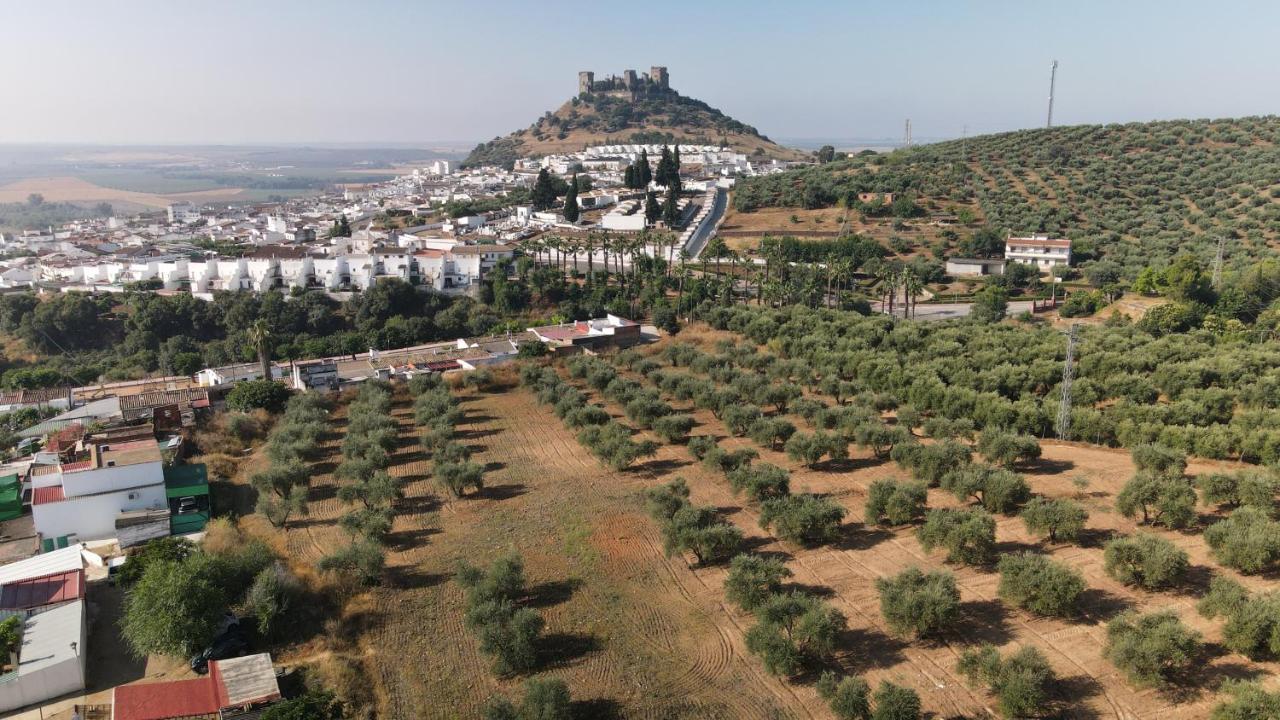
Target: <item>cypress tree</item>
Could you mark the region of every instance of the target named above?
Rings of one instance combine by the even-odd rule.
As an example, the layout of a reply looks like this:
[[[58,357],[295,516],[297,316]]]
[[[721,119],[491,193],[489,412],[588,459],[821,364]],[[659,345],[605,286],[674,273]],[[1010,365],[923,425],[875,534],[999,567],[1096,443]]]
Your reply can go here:
[[[624,171],[624,186],[630,189],[637,189],[636,176],[636,167],[634,163],[627,166]]]
[[[563,212],[566,221],[573,223],[578,221],[579,216],[579,208],[577,200],[577,192],[578,178],[576,172],[572,178],[565,196]]]
[[[668,227],[674,228],[679,217],[678,206],[678,192],[676,186],[673,184],[668,186],[666,198],[662,208],[662,216],[664,221]]]
[[[651,223],[657,220],[661,213],[661,209],[656,199],[656,194],[652,191],[646,192],[645,209],[645,216],[647,221]]]
[[[682,189],[682,182],[680,176],[681,161],[680,156],[679,145],[676,143],[673,158],[672,167],[667,185],[676,187],[676,192],[679,193]]]
[[[647,150],[642,150],[639,160],[637,183],[637,189],[647,188],[653,179],[652,172],[647,154]]]
[[[669,186],[672,173],[674,168],[672,155],[669,148],[664,145],[661,154],[657,167],[655,175],[655,179],[658,184],[665,186]]]
[[[544,211],[549,209],[555,204],[556,194],[547,169],[543,168],[539,172],[530,196],[532,206],[535,211]]]

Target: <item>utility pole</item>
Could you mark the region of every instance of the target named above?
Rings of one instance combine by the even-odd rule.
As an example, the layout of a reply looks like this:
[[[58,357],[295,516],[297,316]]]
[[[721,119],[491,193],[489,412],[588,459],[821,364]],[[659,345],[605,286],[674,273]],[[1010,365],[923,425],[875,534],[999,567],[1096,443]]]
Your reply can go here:
[[[1225,243],[1225,236],[1219,236],[1217,246],[1212,273],[1212,285],[1215,290],[1220,288],[1222,268],[1224,259]]]
[[[1071,395],[1074,376],[1074,360],[1080,323],[1073,323],[1068,334],[1068,343],[1061,387],[1061,400],[1056,425],[1056,432],[1060,440],[1068,440],[1070,432],[1072,396]]]
[[[1053,110],[1056,75],[1056,71],[1058,67],[1058,62],[1056,59],[1052,61],[1051,70],[1051,76],[1048,103],[1047,128],[1051,128],[1053,120]]]

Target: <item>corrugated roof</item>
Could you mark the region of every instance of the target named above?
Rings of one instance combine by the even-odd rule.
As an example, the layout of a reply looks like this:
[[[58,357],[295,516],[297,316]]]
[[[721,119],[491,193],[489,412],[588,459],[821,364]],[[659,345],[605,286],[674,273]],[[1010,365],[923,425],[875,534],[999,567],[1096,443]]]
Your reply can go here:
[[[9,610],[22,610],[56,604],[83,597],[85,588],[83,569],[18,580],[0,587],[0,609]]]
[[[81,553],[82,544],[77,543],[70,546],[4,565],[0,567],[0,585],[6,584],[30,578],[45,576],[56,573],[82,569],[84,565]]]
[[[252,655],[212,662],[210,674],[218,683],[220,707],[223,708],[280,699],[280,693],[270,655],[266,653]]]

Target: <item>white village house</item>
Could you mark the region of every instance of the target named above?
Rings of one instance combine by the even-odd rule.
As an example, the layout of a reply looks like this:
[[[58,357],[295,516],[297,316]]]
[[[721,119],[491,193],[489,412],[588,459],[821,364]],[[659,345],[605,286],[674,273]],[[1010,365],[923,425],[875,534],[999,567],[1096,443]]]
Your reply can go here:
[[[1070,239],[1054,239],[1046,234],[1034,233],[1027,237],[1019,237],[1009,236],[1006,241],[1005,258],[1008,261],[1035,265],[1043,271],[1048,271],[1055,267],[1070,265]]]

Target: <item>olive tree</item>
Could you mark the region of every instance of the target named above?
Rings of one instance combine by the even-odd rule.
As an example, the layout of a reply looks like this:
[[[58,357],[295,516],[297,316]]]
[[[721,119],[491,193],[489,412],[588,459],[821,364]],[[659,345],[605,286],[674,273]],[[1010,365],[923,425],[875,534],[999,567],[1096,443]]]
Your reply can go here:
[[[1049,697],[1051,688],[1056,679],[1054,672],[1043,654],[1035,646],[1023,646],[1003,659],[994,645],[985,644],[964,651],[957,663],[957,670],[969,684],[986,686],[996,696],[1001,713],[1008,717],[1037,717],[1045,715],[1049,710]]]
[[[772,674],[786,676],[795,675],[806,666],[825,660],[834,649],[838,635],[846,629],[847,621],[844,615],[820,599],[798,592],[775,595],[756,608],[757,624],[746,633],[746,643],[749,650],[761,657],[767,670]]]
[[[960,598],[954,577],[951,573],[943,571],[933,571],[926,573],[913,566],[892,577],[877,579],[875,584],[880,600],[881,612],[891,630],[901,635],[927,636],[951,625],[958,619]]]
[[[1138,445],[1132,448],[1131,454],[1134,464],[1139,471],[1146,471],[1151,474],[1174,477],[1182,477],[1186,470],[1187,462],[1185,453],[1161,444],[1148,443]]]
[[[1227,621],[1223,630],[1223,644],[1231,650],[1255,659],[1270,659],[1280,656],[1280,594],[1273,592],[1252,594],[1236,581],[1220,576],[1211,581],[1209,593],[1198,603],[1197,609],[1205,618],[1225,617]]]
[[[1224,565],[1248,574],[1259,573],[1272,567],[1280,557],[1280,523],[1271,518],[1268,513],[1255,507],[1246,506],[1237,509],[1227,518],[1211,525],[1204,531],[1204,538],[1216,560]]]
[[[1117,538],[1108,543],[1104,552],[1104,570],[1109,576],[1126,585],[1136,585],[1150,590],[1171,587],[1179,583],[1189,567],[1188,554],[1168,540],[1150,533],[1140,533],[1133,536]]]
[[[864,510],[865,514],[865,521],[868,525],[877,524],[892,526],[907,524],[923,516],[926,510],[927,488],[923,482],[896,482],[885,477],[874,481],[870,485]]]
[[[839,537],[841,524],[847,512],[844,507],[829,499],[807,494],[773,498],[762,503],[759,522],[761,529],[768,529],[772,526],[779,538],[806,545],[818,545],[835,541]]]
[[[790,473],[783,468],[767,463],[758,463],[737,468],[727,475],[728,482],[735,494],[745,492],[748,498],[757,503],[789,495]]]
[[[1131,518],[1140,516],[1142,523],[1162,524],[1170,528],[1186,528],[1196,520],[1196,495],[1191,485],[1180,476],[1163,475],[1148,471],[1139,471],[1121,490],[1116,499],[1116,508],[1121,515]]]
[[[726,598],[746,611],[753,611],[764,603],[772,596],[781,592],[783,580],[793,575],[780,559],[743,553],[736,556],[731,560],[728,574],[725,581]]]
[[[1088,518],[1088,512],[1079,504],[1066,498],[1056,498],[1036,497],[1025,505],[1020,515],[1028,531],[1034,534],[1046,536],[1050,542],[1076,542]]]
[[[1107,639],[1103,654],[1136,685],[1161,686],[1190,671],[1201,658],[1202,641],[1199,633],[1185,626],[1174,611],[1163,611],[1144,614],[1129,610],[1109,622],[1106,629]]]
[[[917,530],[917,537],[927,553],[940,546],[947,550],[947,561],[974,565],[987,564],[993,559],[995,540],[995,522],[993,517],[984,510],[943,508],[931,510],[926,517],[925,523]]]
[[[1041,456],[1041,448],[1038,440],[1034,436],[1017,434],[997,429],[987,429],[980,433],[977,444],[977,450],[989,461],[1008,469],[1012,469],[1018,464],[1037,459]]]
[[[828,704],[838,720],[869,720],[871,716],[871,689],[867,682],[860,677],[852,676],[839,677],[834,672],[824,671],[815,686],[819,694]]]
[[[941,487],[954,495],[959,501],[975,500],[990,512],[1008,513],[1014,510],[1030,497],[1030,488],[1022,476],[1008,470],[975,463],[960,467],[946,474],[941,480]]]
[[[1000,597],[1014,605],[1040,615],[1051,616],[1067,616],[1075,612],[1077,601],[1087,585],[1080,573],[1069,566],[1052,560],[1042,555],[1030,553],[1004,554],[996,565],[1001,576],[998,590]]]

